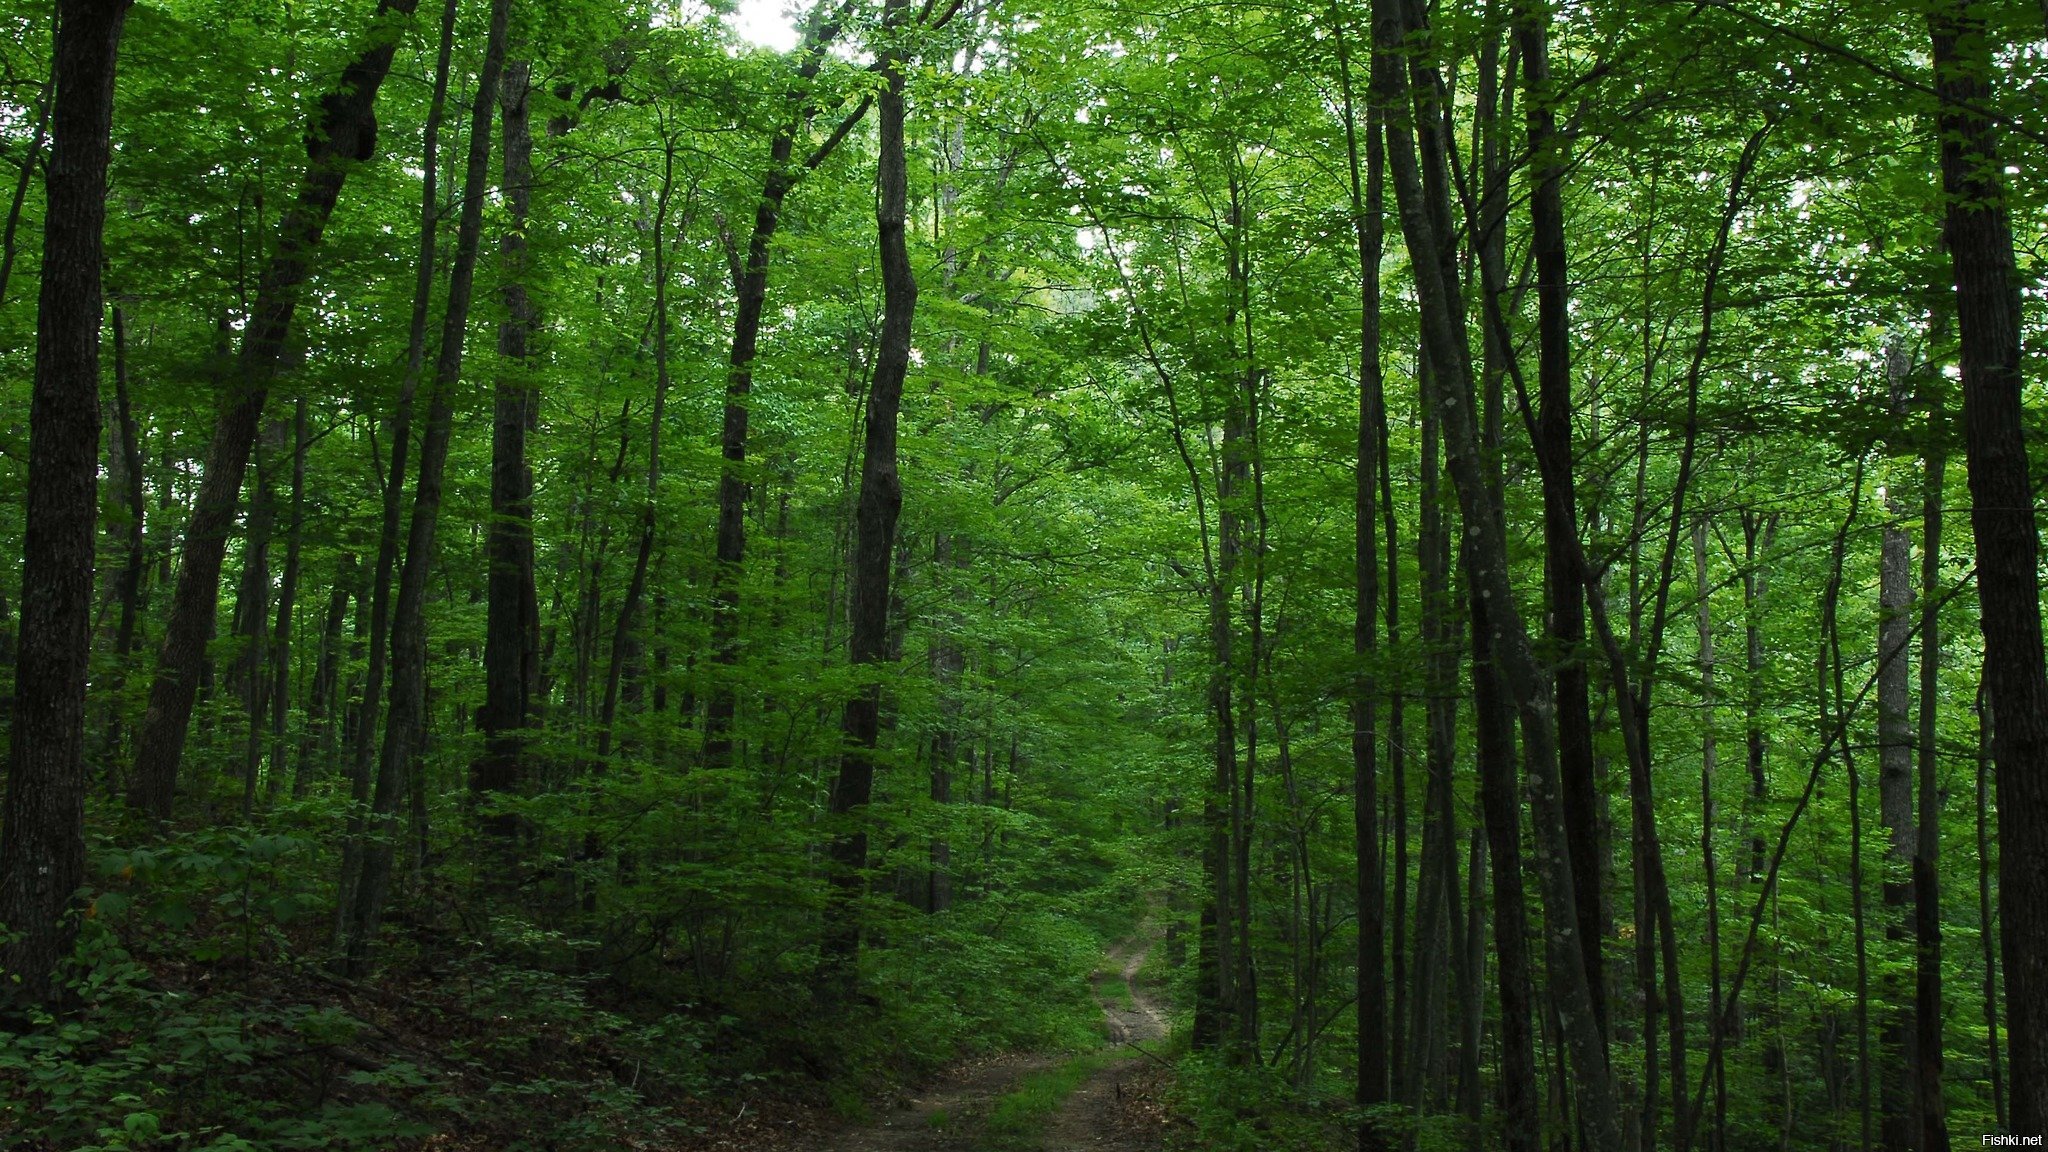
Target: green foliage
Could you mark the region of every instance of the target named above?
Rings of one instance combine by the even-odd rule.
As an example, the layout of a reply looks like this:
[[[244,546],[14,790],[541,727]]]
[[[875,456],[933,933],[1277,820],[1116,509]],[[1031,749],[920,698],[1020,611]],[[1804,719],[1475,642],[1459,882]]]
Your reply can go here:
[[[997,1100],[985,1123],[982,1146],[992,1152],[1018,1152],[1039,1147],[1044,1127],[1079,1086],[1118,1057],[1098,1052],[1073,1057],[1051,1067],[1027,1073],[1015,1088]]]

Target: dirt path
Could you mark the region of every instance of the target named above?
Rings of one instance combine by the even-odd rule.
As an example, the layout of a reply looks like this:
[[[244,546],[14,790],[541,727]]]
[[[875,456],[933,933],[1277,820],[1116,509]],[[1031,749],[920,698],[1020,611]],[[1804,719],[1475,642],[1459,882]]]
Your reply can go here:
[[[1131,1050],[1133,1045],[1152,1052],[1168,1033],[1168,1021],[1156,1001],[1133,979],[1151,946],[1148,938],[1137,938],[1113,948],[1092,982],[1109,1033],[1108,1061],[1077,1087],[1046,1126],[1041,1152],[1159,1152],[1158,1136],[1135,1129],[1124,1112],[1127,1097],[1140,1091],[1137,1082],[1156,1087],[1161,1065]],[[949,1074],[866,1124],[833,1134],[826,1146],[836,1152],[983,1152],[983,1124],[996,1103],[1029,1074],[1060,1065],[1060,1057],[1010,1055],[955,1067]]]
[[[1136,1079],[1150,1087],[1156,1084],[1159,1065],[1145,1053],[1155,1053],[1168,1032],[1169,1024],[1153,997],[1134,980],[1151,946],[1147,940],[1126,942],[1108,955],[1108,963],[1117,969],[1116,974],[1098,973],[1094,989],[1108,1023],[1112,1048],[1129,1057],[1117,1059],[1094,1074],[1071,1095],[1048,1128],[1045,1152],[1094,1149],[1109,1152],[1158,1152],[1157,1134],[1134,1129],[1126,1108],[1127,1084]]]

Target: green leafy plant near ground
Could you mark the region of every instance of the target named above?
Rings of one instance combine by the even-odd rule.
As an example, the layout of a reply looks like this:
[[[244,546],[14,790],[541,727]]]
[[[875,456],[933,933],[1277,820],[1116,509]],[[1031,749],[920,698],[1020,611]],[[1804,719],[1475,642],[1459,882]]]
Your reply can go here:
[[[1095,1073],[1121,1057],[1111,1052],[1090,1052],[1073,1057],[1051,1067],[1028,1073],[1013,1090],[998,1099],[986,1122],[982,1143],[989,1152],[1013,1152],[1034,1147],[1047,1124],[1076,1089]]]

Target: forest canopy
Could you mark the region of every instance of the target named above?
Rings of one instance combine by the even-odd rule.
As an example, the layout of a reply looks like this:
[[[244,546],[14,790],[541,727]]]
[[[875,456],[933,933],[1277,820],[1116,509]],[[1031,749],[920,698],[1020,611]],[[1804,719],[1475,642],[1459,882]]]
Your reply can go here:
[[[1936,1149],[2048,1132],[2048,687],[2039,512],[2048,463],[2048,6],[1986,0],[1341,0],[1149,5],[1137,0],[502,0],[0,0],[0,744],[0,1148],[1501,1149]]]

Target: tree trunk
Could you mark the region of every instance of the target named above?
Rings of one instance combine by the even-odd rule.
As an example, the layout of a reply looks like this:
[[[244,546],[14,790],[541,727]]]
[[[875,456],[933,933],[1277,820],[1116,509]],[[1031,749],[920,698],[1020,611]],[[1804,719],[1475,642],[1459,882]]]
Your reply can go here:
[[[498,245],[505,279],[501,292],[507,316],[498,325],[498,352],[502,360],[494,395],[491,478],[492,513],[487,539],[487,620],[484,659],[485,701],[477,716],[485,748],[471,766],[468,783],[472,801],[486,807],[494,794],[516,792],[522,783],[525,733],[535,715],[538,617],[532,521],[532,475],[526,459],[526,436],[537,420],[538,395],[528,358],[530,336],[541,327],[537,310],[528,293],[527,225],[532,183],[532,143],[528,107],[530,64],[523,60],[507,63],[501,88],[503,193],[510,219]],[[478,819],[482,830],[504,837],[516,832],[517,819],[491,813]]]
[[[294,203],[285,214],[246,329],[233,381],[216,421],[201,484],[185,534],[181,564],[147,710],[141,726],[128,802],[160,821],[169,818],[175,794],[177,772],[216,615],[220,569],[248,463],[270,387],[279,370],[300,294],[312,271],[312,263],[350,167],[375,156],[375,96],[388,73],[406,21],[389,17],[410,17],[419,0],[380,0],[365,46],[343,71],[338,85],[319,100],[319,113],[306,138],[309,161]]]
[[[850,662],[866,676],[886,658],[890,630],[890,575],[902,495],[897,462],[897,418],[909,362],[917,287],[907,250],[907,164],[904,135],[904,50],[898,39],[904,32],[909,0],[884,0],[884,46],[877,61],[884,83],[878,99],[877,228],[883,290],[883,317],[866,411],[852,588]],[[843,753],[828,805],[836,826],[830,849],[831,883],[821,942],[820,983],[827,995],[844,1002],[857,986],[861,929],[859,899],[865,888],[868,839],[863,823],[871,792],[880,719],[881,684],[863,684],[844,705],[841,721]]]
[[[35,127],[27,154],[22,162],[10,204],[4,232],[0,232],[0,303],[4,303],[17,253],[16,238],[28,192],[43,151],[51,114],[50,86],[46,85],[38,95]]]
[[[111,308],[115,366],[116,410],[125,514],[125,558],[117,594],[120,610],[114,644],[114,668],[107,689],[109,722],[105,744],[109,794],[113,791],[122,749],[122,736],[125,724],[125,687],[138,627],[146,568],[145,529],[146,506],[139,435],[131,401],[127,360],[126,315],[118,300]]]
[[[1914,823],[1914,738],[1908,647],[1912,633],[1911,539],[1902,523],[1908,504],[1896,479],[1886,487],[1886,520],[1881,533],[1879,576],[1877,703],[1880,819],[1886,834],[1882,894],[1885,940],[1895,948],[1907,940],[1913,924],[1911,868],[1917,839]],[[1914,1059],[1910,1044],[1916,1028],[1901,976],[1888,964],[1880,982],[1881,1011],[1877,1077],[1879,1085],[1879,1142],[1887,1150],[1917,1149],[1918,1128],[1908,1070]],[[1907,352],[1900,338],[1894,335],[1884,352],[1893,415],[1903,430],[1906,399]]]
[[[1716,665],[1707,556],[1707,522],[1703,516],[1695,520],[1692,532],[1697,620],[1697,644],[1702,722],[1700,785],[1701,809],[1700,818],[1702,861],[1706,885],[1710,1027],[1720,1029],[1723,1011],[1720,898],[1716,832],[1718,756]],[[1713,1067],[1714,1129],[1710,1147],[1718,1152],[1726,1147],[1727,1089],[1723,1063],[1717,1062]]]
[[[1993,713],[2000,859],[2000,906],[2011,1063],[2011,1131],[2032,1134],[2048,1130],[2048,658],[2044,658],[2039,592],[2039,537],[2023,427],[2019,288],[1994,126],[1984,110],[1992,104],[1993,46],[1983,7],[1963,0],[1944,0],[1929,9],[1946,213],[1944,233],[1954,273],[1972,526],[1976,543],[1984,676]]]
[[[439,351],[429,397],[429,409],[393,621],[393,663],[388,713],[372,803],[376,834],[362,849],[344,951],[345,974],[356,977],[366,969],[387,893],[392,868],[400,798],[410,794],[410,775],[424,743],[426,714],[426,597],[452,427],[452,406],[461,371],[491,147],[492,110],[497,101],[511,0],[492,0],[488,37],[472,111],[462,202]]]
[[[1378,110],[1368,108],[1364,124],[1363,164],[1354,98],[1346,17],[1333,6],[1331,18],[1339,65],[1351,209],[1359,266],[1360,326],[1358,352],[1358,418],[1354,486],[1354,567],[1353,654],[1358,666],[1349,687],[1358,917],[1356,1006],[1358,1047],[1357,1104],[1366,1111],[1388,1100],[1387,1019],[1385,972],[1385,873],[1380,847],[1377,749],[1379,560],[1377,548],[1380,427],[1384,420],[1384,385],[1381,364],[1380,268],[1384,249],[1383,145]],[[1361,1120],[1358,1137],[1359,1152],[1377,1152],[1391,1143],[1370,1114]]]
[[[293,778],[292,797],[297,800],[305,795],[317,773],[331,772],[335,764],[336,717],[342,706],[336,698],[343,629],[352,588],[357,576],[356,555],[346,552],[341,558],[330,592],[312,683],[307,700],[307,725],[301,736]]]
[[[286,554],[269,653],[273,665],[269,694],[271,750],[267,788],[269,798],[274,801],[281,786],[287,766],[286,741],[289,715],[292,632],[301,567],[302,539],[305,515],[306,457],[308,448],[307,403],[303,394],[295,399],[293,425],[293,490],[287,534]]]
[[[1486,599],[1493,649],[1507,694],[1519,713],[1529,769],[1529,791],[1540,852],[1535,870],[1543,893],[1548,927],[1545,934],[1553,1001],[1558,1004],[1578,1090],[1579,1118],[1592,1149],[1607,1152],[1621,1147],[1621,1128],[1611,1074],[1593,1010],[1584,956],[1573,937],[1577,919],[1559,783],[1556,713],[1534,656],[1510,581],[1505,529],[1484,474],[1474,402],[1474,388],[1462,307],[1439,222],[1449,216],[1441,141],[1424,132],[1425,151],[1418,157],[1415,124],[1432,125],[1436,85],[1429,74],[1404,89],[1390,73],[1380,93],[1390,111],[1388,152],[1399,211],[1415,276],[1434,389],[1445,428],[1451,476],[1464,514],[1475,594]],[[1379,51],[1393,58],[1405,51],[1408,24],[1396,0],[1376,0],[1375,41]]]
[[[1533,991],[1522,856],[1519,793],[1514,756],[1514,716],[1500,685],[1492,654],[1491,627],[1483,597],[1473,597],[1473,657],[1472,668],[1480,800],[1491,863],[1494,932],[1500,1012],[1499,1089],[1506,1152],[1536,1152],[1541,1145],[1540,1099],[1533,1031]]]
[[[1928,447],[1923,470],[1919,698],[1917,765],[1917,834],[1912,865],[1916,940],[1914,1110],[1919,1121],[1918,1146],[1921,1152],[1947,1152],[1950,1147],[1942,1082],[1945,1052],[1942,1005],[1940,884],[1938,866],[1940,837],[1937,726],[1939,697],[1940,609],[1939,585],[1946,455],[1943,436],[1948,427],[1938,382],[1929,387]],[[1929,373],[1930,382],[1940,380],[1937,374]]]
[[[51,154],[47,168],[43,248],[30,424],[20,623],[4,812],[0,812],[0,919],[11,931],[0,951],[0,966],[11,978],[3,994],[10,1007],[51,1004],[59,998],[55,969],[70,952],[78,925],[70,906],[85,877],[84,800],[84,726],[90,642],[100,420],[99,388],[103,234],[116,62],[127,0],[61,0],[55,32]]]
[[[736,713],[736,688],[731,670],[740,657],[739,586],[745,547],[745,506],[749,486],[745,472],[753,368],[767,292],[770,252],[784,201],[803,172],[818,165],[844,135],[836,132],[798,168],[794,144],[806,134],[819,109],[813,89],[830,44],[838,37],[852,0],[846,0],[836,11],[828,7],[836,0],[819,0],[804,26],[796,73],[785,99],[790,109],[771,142],[769,160],[744,258],[735,286],[735,313],[721,430],[722,465],[718,494],[719,506],[712,577],[710,648],[716,666],[706,710],[703,750],[706,764],[715,768],[730,764],[733,748],[731,731]]]
[[[1561,182],[1569,160],[1556,124],[1548,54],[1547,7],[1523,1],[1514,6],[1515,33],[1522,55],[1525,121],[1530,161],[1530,216],[1538,305],[1538,412],[1535,431],[1548,455],[1565,465],[1543,472],[1546,601],[1550,638],[1557,648],[1554,678],[1563,807],[1574,882],[1578,944],[1584,956],[1594,1011],[1603,1035],[1608,1032],[1605,967],[1602,951],[1602,868],[1588,678],[1582,651],[1586,641],[1584,575],[1575,559],[1579,550],[1577,498],[1573,477],[1573,404],[1570,359],[1570,286]]]

